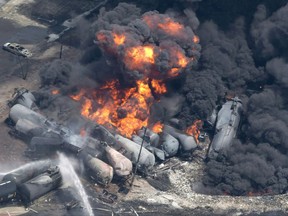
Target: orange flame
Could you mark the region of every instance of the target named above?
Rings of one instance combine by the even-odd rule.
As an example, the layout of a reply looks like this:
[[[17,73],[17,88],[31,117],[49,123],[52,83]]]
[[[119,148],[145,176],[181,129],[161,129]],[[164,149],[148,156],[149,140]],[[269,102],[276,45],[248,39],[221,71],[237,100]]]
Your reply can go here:
[[[190,58],[186,57],[182,50],[178,48],[174,49],[170,49],[170,47],[168,50],[169,54],[171,57],[172,61],[170,62],[171,68],[168,73],[169,75],[169,77],[174,77],[178,76],[181,71],[187,66],[190,61],[193,61],[193,58]]]
[[[124,44],[126,37],[125,35],[121,35],[120,33],[120,35],[115,33],[112,33],[114,42],[117,46]]]
[[[70,97],[77,101],[81,100],[83,102],[81,111],[82,115],[92,120],[109,128],[115,128],[123,135],[129,137],[139,129],[147,126],[150,112],[150,108],[154,100],[152,94],[163,94],[167,92],[165,84],[158,79],[162,78],[165,79],[177,76],[192,61],[196,59],[186,56],[187,50],[180,45],[187,43],[192,50],[194,43],[199,42],[199,38],[195,36],[192,30],[171,18],[166,15],[148,12],[142,16],[142,22],[146,23],[151,33],[151,40],[147,40],[143,38],[136,38],[133,32],[135,30],[122,26],[118,26],[117,29],[112,26],[112,30],[101,30],[96,33],[97,42],[103,51],[114,57],[117,62],[124,66],[123,70],[136,71],[144,80],[136,81],[134,87],[122,89],[118,81],[110,81],[100,88],[92,91],[82,90],[77,94]],[[163,67],[162,60],[163,55],[168,66]],[[159,71],[162,67],[164,71]]]
[[[166,17],[162,19],[161,18],[158,14],[156,15],[157,14],[152,15],[150,14],[143,17],[144,22],[148,25],[150,29],[159,29],[165,32],[166,34],[174,36],[178,36],[184,33],[184,29],[185,29],[183,25],[175,21],[169,17]]]
[[[100,41],[107,41],[107,39],[106,35],[102,32],[98,32],[96,35],[97,40]]]
[[[163,126],[164,126],[160,121],[155,124],[154,125],[152,128],[152,131],[156,133],[161,133],[163,130]]]
[[[155,60],[154,59],[154,51],[152,46],[137,46],[135,47],[131,47],[127,49],[124,60],[126,67],[131,70],[142,70],[145,64],[146,65],[150,65],[154,64]]]
[[[126,136],[130,138],[133,134],[144,126],[147,126],[150,111],[150,107],[153,101],[151,90],[148,83],[148,79],[144,80],[136,81],[136,87],[125,89],[121,89],[118,82],[114,81],[110,82],[103,86],[99,89],[91,93],[89,92],[89,99],[87,95],[88,93],[83,90],[76,95],[70,97],[75,100],[79,100],[83,99],[83,103],[81,111],[81,114],[87,118],[92,120],[109,128],[116,128],[121,134]]]
[[[186,129],[186,133],[193,136],[198,144],[198,141],[199,143],[198,138],[200,134],[200,128],[202,128],[202,121],[200,120],[195,120],[191,126]]]
[[[105,51],[109,53],[114,54],[117,52],[117,47],[120,45],[124,44],[125,40],[126,40],[126,36],[121,34],[117,34],[113,32],[109,32],[109,33],[106,31],[100,31],[96,33],[96,36],[97,40],[100,44],[105,50]]]
[[[155,93],[159,94],[163,94],[167,92],[167,89],[165,85],[162,81],[153,79],[151,82],[152,87]]]
[[[200,41],[199,37],[195,35],[194,34],[193,41],[195,43],[199,43]]]
[[[174,35],[178,35],[179,33],[183,31],[184,27],[179,23],[172,20],[172,19],[167,17],[167,18],[164,19],[164,22],[158,24],[159,29],[160,28],[168,34]]]
[[[148,13],[142,16],[142,21],[147,24],[151,32],[152,38],[159,42],[160,39],[162,43],[154,43],[147,41],[144,42],[140,39],[136,41],[135,35],[128,31],[123,28],[120,30],[112,27],[112,30],[101,30],[95,34],[100,47],[107,53],[116,57],[116,60],[124,64],[124,70],[136,71],[143,75],[142,77],[159,78],[159,77],[169,78],[177,76],[190,62],[194,62],[196,58],[186,56],[186,51],[180,44],[187,42],[187,43],[191,44],[192,42],[199,43],[199,37],[197,36],[190,30],[180,23],[171,18],[166,15],[154,13]],[[167,56],[168,67],[165,72],[158,69],[162,67],[161,61],[161,59],[157,59],[162,56]],[[165,43],[167,37],[172,37],[174,43]],[[159,31],[162,38],[153,38],[153,34],[158,35]],[[128,40],[128,38],[133,38],[133,40]],[[119,31],[126,32],[124,33],[119,33]],[[164,53],[164,55],[160,54]]]
[[[79,93],[75,95],[70,95],[71,98],[76,101],[79,101],[85,93],[85,92],[82,88]]]
[[[57,89],[55,89],[50,92],[54,95],[60,94],[59,93],[61,92]]]

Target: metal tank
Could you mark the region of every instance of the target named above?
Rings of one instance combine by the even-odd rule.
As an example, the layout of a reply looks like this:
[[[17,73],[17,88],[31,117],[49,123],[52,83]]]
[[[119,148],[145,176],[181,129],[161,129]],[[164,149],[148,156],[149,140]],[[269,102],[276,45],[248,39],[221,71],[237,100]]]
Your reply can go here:
[[[150,143],[144,140],[139,136],[134,134],[133,136],[132,134],[132,138],[131,138],[133,142],[135,142],[137,144],[142,145],[142,141],[143,143],[143,147],[145,147],[145,148],[150,145]]]
[[[177,139],[179,141],[181,148],[182,151],[186,152],[194,150],[196,147],[197,149],[197,144],[195,138],[193,136],[189,136],[174,128],[168,125],[164,125],[163,131],[171,135]]]
[[[146,134],[145,132],[145,128],[140,129],[137,133],[138,135],[138,136],[148,142],[150,142],[151,145],[155,147],[157,147],[160,139],[159,135],[151,130],[147,128],[146,129]],[[145,138],[144,136],[145,133]]]
[[[165,152],[162,150],[154,147],[150,145],[151,146],[147,146],[146,149],[152,153],[159,159],[163,161],[165,160]]]
[[[37,110],[38,108],[35,103],[36,100],[33,94],[28,90],[24,88],[19,88],[21,89],[15,89],[15,91],[13,95],[12,94],[12,98],[8,103],[9,107],[11,107],[16,104],[20,104],[28,108],[33,110]]]
[[[107,185],[112,181],[113,177],[113,168],[109,165],[97,158],[91,156],[91,155],[84,152],[82,153],[80,153],[80,157],[83,159],[84,165],[89,176],[90,177],[98,183],[102,184],[103,185]]]
[[[143,140],[140,136],[136,135],[132,135],[132,141],[141,146],[143,141],[143,146],[145,148],[152,153],[158,158],[161,160],[165,160],[165,154],[163,150],[162,152],[162,150],[151,145],[145,141],[144,142]],[[159,147],[159,144],[158,145]]]
[[[94,138],[99,139],[99,140],[107,142],[110,146],[116,144],[116,141],[114,135],[107,129],[103,126],[101,125],[96,125],[91,132],[91,136]]]
[[[242,108],[242,102],[237,96],[230,101],[226,102],[219,111],[218,114],[216,125],[216,129],[214,137],[210,146],[209,152],[208,153],[208,157],[215,157],[218,155],[219,151],[226,148],[230,146],[237,133],[238,128],[240,121],[240,115]]]
[[[132,161],[133,164],[136,164],[138,159],[138,157],[140,150],[141,146],[130,140],[120,135],[115,135],[115,137],[118,142],[117,144],[124,149],[124,153],[123,154]],[[139,163],[138,163],[140,167],[138,168],[150,169],[154,166],[155,162],[155,156],[145,148],[142,148],[141,155],[140,153]]]
[[[44,125],[47,120],[45,117],[38,113],[20,104],[16,104],[12,107],[11,107],[9,115],[10,119],[15,123],[17,123],[17,121],[21,119],[25,119],[28,120],[34,124],[39,125]]]
[[[215,124],[217,119],[217,109],[216,108],[214,109],[213,110],[211,114],[207,119],[207,121],[211,127],[214,127]]]
[[[19,119],[16,124],[15,127],[16,130],[20,133],[29,137],[37,136],[41,136],[44,132],[44,129],[40,126],[26,119]]]
[[[126,157],[117,151],[106,144],[104,143],[103,145],[106,152],[106,156],[108,159],[110,165],[114,168],[114,172],[119,176],[126,176],[131,174],[132,172],[132,162]]]
[[[166,158],[167,157],[171,157],[176,155],[178,151],[179,147],[179,143],[177,139],[171,135],[165,132],[163,132],[162,135],[162,149],[164,150]]]
[[[45,150],[55,150],[55,148],[58,148],[62,146],[63,144],[63,140],[58,138],[40,137],[35,136],[35,137],[32,138],[30,142],[30,148],[33,149],[38,150],[42,148]]]
[[[17,191],[16,185],[15,183],[9,180],[10,181],[4,181],[0,183],[0,203],[6,202],[16,197],[16,189]]]
[[[51,167],[43,173],[26,182],[22,184],[18,187],[19,194],[20,194],[25,204],[27,204],[40,197],[44,195],[54,189],[60,186],[62,182],[62,177],[59,169],[56,165],[55,167]]]
[[[49,160],[44,160],[46,161],[42,161],[32,162],[30,163],[20,167],[10,172],[3,177],[3,181],[10,181],[14,182],[17,186],[27,181],[44,172],[48,169],[49,169],[51,165],[51,161]]]

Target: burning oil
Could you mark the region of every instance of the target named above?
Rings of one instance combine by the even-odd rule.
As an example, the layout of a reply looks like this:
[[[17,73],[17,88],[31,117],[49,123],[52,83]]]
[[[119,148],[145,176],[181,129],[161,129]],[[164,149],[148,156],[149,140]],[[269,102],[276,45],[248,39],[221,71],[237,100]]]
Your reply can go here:
[[[72,165],[71,166],[71,161],[63,154],[62,153],[58,153],[59,157],[59,165],[61,173],[63,177],[63,181],[65,181],[65,179],[67,179],[71,180],[73,185],[77,190],[77,191],[81,197],[84,207],[86,210],[89,216],[94,216],[92,208],[89,202],[88,197],[79,178],[74,169]]]

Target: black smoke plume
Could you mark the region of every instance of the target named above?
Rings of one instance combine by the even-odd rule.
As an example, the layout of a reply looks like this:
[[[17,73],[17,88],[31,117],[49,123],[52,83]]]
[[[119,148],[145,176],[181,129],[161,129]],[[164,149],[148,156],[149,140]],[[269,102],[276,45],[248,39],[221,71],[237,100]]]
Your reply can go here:
[[[192,69],[192,66],[196,64],[200,54],[199,52],[201,47],[198,43],[198,38],[193,31],[192,28],[196,28],[198,24],[195,20],[186,26],[182,25],[172,14],[161,14],[156,11],[147,12],[141,15],[139,14],[140,10],[134,5],[124,3],[120,3],[113,11],[102,12],[98,20],[93,25],[96,35],[96,42],[103,51],[105,57],[109,59],[110,63],[119,65],[119,70],[125,79],[140,79],[147,78],[166,79],[175,76],[182,71],[184,67],[187,69]],[[194,15],[192,11],[186,10],[186,13],[192,20]],[[191,28],[193,24],[196,25]]]
[[[235,140],[231,148],[225,151],[215,160],[209,161],[206,168],[206,173],[203,179],[203,184],[207,187],[203,190],[208,193],[240,195],[255,194],[269,194],[286,193],[288,188],[288,163],[287,153],[288,147],[287,138],[288,121],[287,102],[287,53],[282,49],[288,46],[287,33],[288,25],[286,21],[288,9],[288,4],[278,10],[268,17],[268,9],[263,5],[258,5],[250,30],[253,41],[252,50],[255,62],[260,66],[265,66],[265,68],[257,73],[245,73],[239,77],[241,82],[251,81],[261,75],[265,83],[262,87],[263,91],[252,94],[247,103],[247,107],[244,116],[245,120],[241,132],[242,140]],[[229,85],[237,86],[239,79],[229,81]],[[249,64],[246,59],[243,63]],[[242,67],[237,66],[237,70]]]
[[[286,0],[273,1],[269,0],[241,1],[221,0],[217,1],[209,0],[202,1],[192,0],[165,1],[134,1],[136,5],[124,3],[120,4],[112,10],[102,8],[97,19],[91,23],[90,33],[86,38],[82,38],[85,54],[81,60],[82,78],[92,79],[92,84],[104,81],[119,74],[123,77],[127,75],[137,79],[142,76],[141,72],[134,70],[127,70],[122,61],[124,47],[116,50],[117,55],[113,55],[105,50],[105,43],[100,43],[95,38],[96,32],[102,32],[107,38],[106,43],[114,38],[109,37],[113,31],[119,33],[132,33],[128,44],[151,44],[164,47],[179,46],[188,57],[195,57],[198,61],[200,48],[197,44],[182,43],[170,37],[163,39],[161,32],[151,30],[141,18],[145,12],[150,16],[161,13],[183,23],[191,37],[195,34],[199,36],[201,48],[201,56],[197,64],[189,65],[182,71],[182,76],[169,82],[170,89],[181,95],[175,110],[168,112],[170,117],[179,117],[186,126],[190,125],[196,118],[204,120],[209,116],[216,105],[222,105],[226,92],[232,92],[241,97],[244,103],[243,122],[238,134],[239,138],[234,140],[231,147],[220,154],[218,158],[209,161],[206,165],[201,192],[212,194],[226,194],[235,195],[283,193],[287,192],[288,186],[287,132],[288,122],[287,72],[288,66],[287,54],[288,42],[288,7]],[[43,84],[67,86],[75,85],[81,85],[74,74],[73,63],[56,62],[44,68],[42,74]],[[163,54],[157,59],[156,70],[167,69],[168,58]],[[165,101],[164,105],[158,109],[154,113],[165,118]],[[191,49],[197,53],[188,53]],[[171,99],[166,101],[170,106]]]

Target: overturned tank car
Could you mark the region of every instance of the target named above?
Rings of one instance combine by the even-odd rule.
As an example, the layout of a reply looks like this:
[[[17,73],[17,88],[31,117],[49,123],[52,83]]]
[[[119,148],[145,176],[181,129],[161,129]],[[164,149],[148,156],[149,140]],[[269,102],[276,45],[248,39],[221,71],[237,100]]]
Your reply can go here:
[[[50,191],[60,186],[62,182],[62,177],[59,170],[57,166],[52,165],[51,161],[47,160],[43,161],[39,161],[30,163],[20,167],[8,173],[3,176],[2,182],[0,182],[0,203],[9,201],[15,198],[20,199],[26,204],[44,195]]]
[[[218,154],[220,150],[223,150],[227,148],[232,144],[232,140],[236,137],[237,132],[240,122],[240,117],[242,106],[242,101],[237,97],[235,97],[225,103],[219,111],[217,117],[215,132],[215,134],[210,146],[208,153],[208,158],[215,158]]]
[[[22,198],[23,202],[27,204],[40,197],[54,189],[60,186],[62,182],[62,177],[59,169],[56,165],[55,167],[51,167],[43,173],[38,176],[24,183],[19,186],[18,190]]]
[[[7,181],[2,181],[0,184],[0,203],[8,201],[16,197],[16,192],[17,188],[15,183],[9,180]]]

